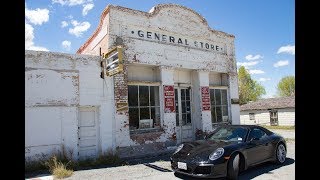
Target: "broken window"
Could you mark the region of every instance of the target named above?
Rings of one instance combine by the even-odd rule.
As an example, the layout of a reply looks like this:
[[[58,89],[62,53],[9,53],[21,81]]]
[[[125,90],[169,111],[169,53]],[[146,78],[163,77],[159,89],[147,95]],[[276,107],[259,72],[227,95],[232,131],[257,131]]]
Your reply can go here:
[[[130,130],[142,129],[159,128],[160,128],[160,116],[159,93],[159,88],[158,86],[136,85],[129,85],[128,88],[129,115],[129,120]]]

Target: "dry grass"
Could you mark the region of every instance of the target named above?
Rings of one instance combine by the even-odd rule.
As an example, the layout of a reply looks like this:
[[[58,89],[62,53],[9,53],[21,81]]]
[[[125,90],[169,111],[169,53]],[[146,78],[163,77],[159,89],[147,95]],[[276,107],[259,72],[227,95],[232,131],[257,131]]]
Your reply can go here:
[[[73,174],[73,170],[69,169],[67,169],[67,167],[69,163],[65,164],[58,160],[56,156],[53,156],[44,164],[48,167],[50,172],[54,177],[59,179],[69,177]],[[69,162],[71,162],[70,160]]]
[[[271,130],[275,129],[284,130],[295,130],[295,126],[262,126],[264,127]]]
[[[295,139],[293,138],[285,138],[285,139],[287,143],[290,142],[295,142]]]
[[[99,156],[98,158],[94,159],[90,159],[84,160],[77,162],[75,166],[80,167],[91,167],[103,165],[111,165],[116,166],[123,165],[125,162],[120,159],[118,155],[119,154],[114,153],[110,150]]]
[[[49,171],[54,177],[59,179],[68,177],[72,175],[74,170],[78,170],[82,168],[92,168],[102,166],[115,166],[126,165],[125,161],[121,160],[117,153],[109,150],[104,153],[97,158],[93,159],[89,159],[77,161],[73,161],[72,158],[73,153],[64,150],[61,152],[59,151],[53,155],[49,158],[48,157],[44,157],[37,161],[25,161],[25,172],[28,176],[32,176],[40,171]]]

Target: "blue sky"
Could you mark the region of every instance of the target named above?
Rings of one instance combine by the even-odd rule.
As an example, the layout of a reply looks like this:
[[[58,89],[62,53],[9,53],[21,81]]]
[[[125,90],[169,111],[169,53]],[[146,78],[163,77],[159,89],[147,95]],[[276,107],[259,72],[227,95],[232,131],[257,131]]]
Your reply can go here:
[[[252,78],[260,82],[265,88],[267,93],[264,97],[271,97],[276,95],[276,86],[282,77],[295,74],[295,7],[294,0],[267,0],[263,1],[251,0],[245,0],[239,1],[233,0],[212,0],[208,1],[190,0],[170,0],[73,0],[43,0],[39,1],[31,0],[25,0],[25,42],[26,49],[68,53],[74,54],[77,50],[97,28],[100,18],[102,12],[108,4],[118,5],[143,11],[148,11],[157,4],[164,3],[170,3],[179,4],[191,8],[200,14],[207,20],[210,27],[216,30],[223,31],[235,35],[235,40],[236,58],[238,65],[245,65],[251,74]]]

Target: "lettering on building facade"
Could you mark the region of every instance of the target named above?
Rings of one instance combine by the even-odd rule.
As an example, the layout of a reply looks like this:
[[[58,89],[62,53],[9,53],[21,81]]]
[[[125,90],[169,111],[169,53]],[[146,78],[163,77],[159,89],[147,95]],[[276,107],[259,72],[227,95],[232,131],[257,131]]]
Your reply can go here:
[[[147,40],[155,41],[165,43],[180,45],[188,47],[190,47],[207,50],[220,53],[226,53],[226,46],[225,44],[216,42],[217,43],[207,42],[206,42],[202,40],[194,40],[190,38],[180,37],[174,36],[176,35],[171,35],[155,32],[144,30],[131,30],[130,35],[136,38]]]

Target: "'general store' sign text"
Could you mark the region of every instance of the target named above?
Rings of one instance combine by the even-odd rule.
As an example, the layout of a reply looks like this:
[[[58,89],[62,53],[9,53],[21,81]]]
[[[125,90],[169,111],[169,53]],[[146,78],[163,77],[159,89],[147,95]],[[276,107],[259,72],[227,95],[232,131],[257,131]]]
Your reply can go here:
[[[197,48],[204,49],[217,52],[225,53],[225,49],[226,49],[225,45],[224,45],[220,43],[215,43],[215,44],[207,42],[196,40],[192,40],[187,38],[183,38],[171,35],[163,34],[150,31],[136,30],[137,31],[132,30],[130,34],[139,38],[148,39],[148,40],[157,41],[165,43],[169,43],[176,44],[180,45],[193,47]]]

